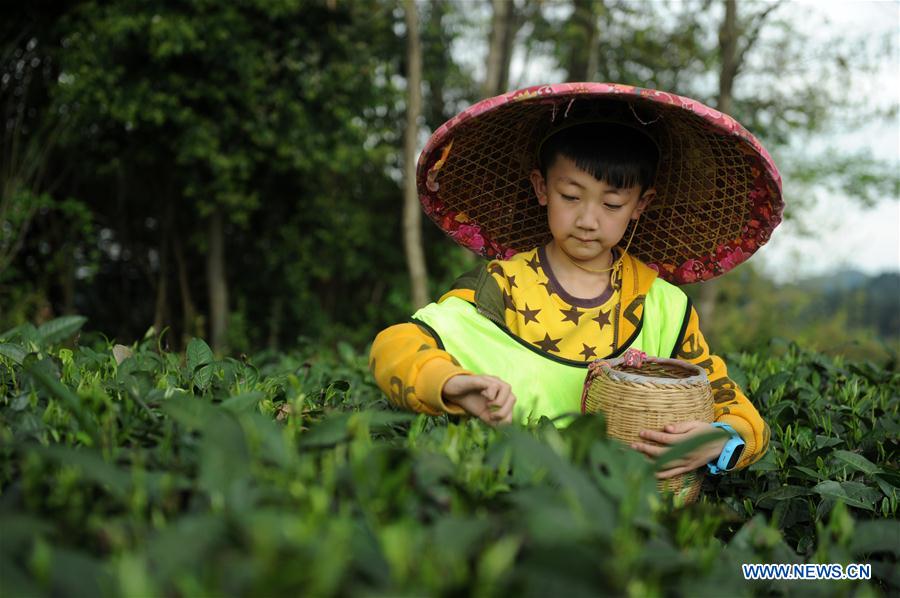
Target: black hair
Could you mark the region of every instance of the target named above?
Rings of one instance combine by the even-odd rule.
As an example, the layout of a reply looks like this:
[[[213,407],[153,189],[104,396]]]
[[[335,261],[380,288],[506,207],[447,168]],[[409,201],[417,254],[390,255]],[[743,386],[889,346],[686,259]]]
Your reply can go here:
[[[549,169],[560,155],[570,158],[578,168],[590,174],[596,179],[613,186],[623,188],[640,185],[642,193],[653,184],[656,175],[659,153],[657,146],[647,135],[627,125],[601,122],[580,124],[563,129],[547,138],[540,147],[539,158],[540,171],[545,178]]]

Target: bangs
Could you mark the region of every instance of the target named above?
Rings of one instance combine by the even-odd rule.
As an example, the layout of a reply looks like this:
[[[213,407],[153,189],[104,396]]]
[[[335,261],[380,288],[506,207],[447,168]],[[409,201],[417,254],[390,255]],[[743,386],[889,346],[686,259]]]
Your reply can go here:
[[[539,157],[541,173],[546,177],[546,172],[560,155],[572,160],[578,168],[588,173],[596,179],[615,187],[624,188],[640,186],[642,191],[651,186],[656,175],[659,153],[655,143],[646,135],[631,127],[612,123],[589,123],[564,129],[552,135],[542,144]]]

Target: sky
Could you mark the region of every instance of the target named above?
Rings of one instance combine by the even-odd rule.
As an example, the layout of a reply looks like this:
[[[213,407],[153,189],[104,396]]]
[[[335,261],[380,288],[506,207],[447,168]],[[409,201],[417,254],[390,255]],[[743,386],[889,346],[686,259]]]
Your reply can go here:
[[[900,197],[888,197],[868,210],[842,194],[818,188],[814,208],[802,216],[806,224],[815,226],[818,232],[812,237],[797,235],[797,226],[790,222],[783,223],[773,234],[772,239],[754,257],[768,274],[781,281],[799,277],[828,274],[845,269],[859,270],[869,274],[900,270]],[[825,29],[812,29],[813,35],[834,35],[835,29],[856,33],[869,30],[874,36],[885,31],[900,37],[900,1],[802,1],[794,0],[787,8],[799,24],[815,24],[817,19],[807,19],[809,12],[819,13],[830,22]],[[850,150],[868,148],[876,155],[891,162],[900,170],[900,112],[889,121],[875,123],[821,140],[822,145],[839,146]],[[858,82],[861,93],[879,94],[896,107],[900,100],[900,59],[896,52],[892,55],[881,56],[875,73]],[[786,180],[784,186],[786,203],[790,201],[790,181]]]
[[[815,198],[814,206],[801,216],[803,227],[815,232],[801,236],[795,223],[786,221],[775,230],[769,243],[758,251],[751,262],[780,282],[852,269],[871,274],[900,270],[900,197],[889,197],[870,208],[864,208],[855,200],[823,188],[812,190]],[[837,37],[867,35],[872,37],[888,34],[900,37],[900,0],[788,0],[778,10],[795,28],[808,33],[813,40],[828,40]],[[900,110],[893,119],[821,136],[811,142],[808,148],[812,155],[829,148],[842,148],[851,151],[869,148],[876,155],[890,162],[900,171]],[[895,43],[895,52],[872,56],[873,73],[857,76],[854,86],[862,93],[881,98],[880,104],[900,105],[900,57]],[[520,53],[512,58],[511,79],[529,85],[559,79],[565,75],[548,60],[533,60],[526,66]],[[457,53],[473,70],[476,79],[483,77],[484,61],[481,48],[474,49],[475,43]],[[789,179],[784,179],[784,202],[789,203],[796,188]]]

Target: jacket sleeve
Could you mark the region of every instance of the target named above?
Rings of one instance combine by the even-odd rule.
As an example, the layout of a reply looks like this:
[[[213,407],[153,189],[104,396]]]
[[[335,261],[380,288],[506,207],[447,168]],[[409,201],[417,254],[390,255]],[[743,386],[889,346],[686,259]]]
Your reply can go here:
[[[726,365],[721,358],[711,353],[699,327],[699,316],[692,306],[684,334],[676,349],[675,357],[703,367],[707,372],[712,389],[715,407],[715,421],[728,424],[741,435],[746,444],[745,449],[735,468],[742,469],[759,460],[765,453],[769,446],[770,429],[755,407],[738,386],[728,377]]]
[[[473,373],[464,369],[453,356],[438,347],[437,341],[423,328],[414,323],[405,323],[391,326],[377,335],[370,350],[369,367],[379,387],[394,405],[434,416],[442,414],[465,415],[465,411],[457,405],[442,400],[441,392],[446,380],[455,375]]]

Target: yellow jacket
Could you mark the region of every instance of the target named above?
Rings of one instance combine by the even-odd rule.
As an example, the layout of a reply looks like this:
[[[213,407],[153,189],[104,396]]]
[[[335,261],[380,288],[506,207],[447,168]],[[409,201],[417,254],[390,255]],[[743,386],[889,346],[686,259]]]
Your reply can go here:
[[[439,302],[453,296],[474,304],[498,324],[545,355],[583,362],[616,356],[626,348],[640,326],[646,294],[657,276],[656,272],[627,253],[608,288],[601,296],[591,299],[576,298],[568,294],[556,278],[542,248],[517,254],[509,260],[494,260],[460,277]],[[441,391],[445,382],[453,375],[468,373],[425,325],[411,321],[389,327],[377,335],[371,350],[369,365],[377,383],[395,405],[432,415],[465,413],[460,407],[442,400]],[[688,302],[678,341],[672,355],[661,355],[688,361],[703,367],[709,376],[715,403],[715,419],[733,427],[744,439],[746,446],[737,468],[743,468],[758,460],[768,448],[769,429],[754,406],[728,376],[724,360],[711,353],[700,330],[697,312]]]

